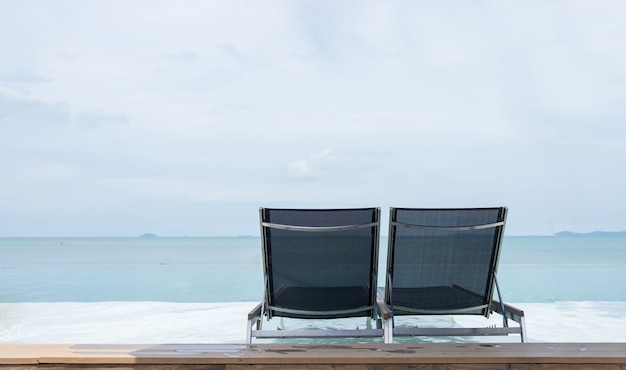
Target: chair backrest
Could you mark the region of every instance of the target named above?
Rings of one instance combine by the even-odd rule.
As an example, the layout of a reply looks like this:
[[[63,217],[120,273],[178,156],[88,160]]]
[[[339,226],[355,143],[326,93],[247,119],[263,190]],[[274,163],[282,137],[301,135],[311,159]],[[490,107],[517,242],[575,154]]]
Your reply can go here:
[[[332,318],[362,316],[375,317],[380,213],[380,208],[336,209],[284,209],[260,208],[265,284],[264,313],[269,318],[276,316],[303,318]]]
[[[489,316],[500,250],[506,218],[507,211],[506,207],[494,208],[428,209],[390,208],[389,237],[385,301],[393,308],[395,314],[471,314]]]

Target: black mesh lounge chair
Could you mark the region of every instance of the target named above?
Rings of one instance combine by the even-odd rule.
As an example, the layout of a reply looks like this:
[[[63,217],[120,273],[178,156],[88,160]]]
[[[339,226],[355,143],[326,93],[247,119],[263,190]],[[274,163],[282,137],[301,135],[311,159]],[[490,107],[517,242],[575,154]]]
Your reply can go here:
[[[253,337],[259,338],[368,337],[383,337],[384,332],[376,304],[378,251],[380,218],[380,208],[344,209],[280,209],[260,208],[260,215],[263,252],[265,288],[264,300],[248,314],[247,343],[251,343]],[[262,330],[263,315],[269,320],[274,316],[305,319],[326,319],[370,316],[377,324],[377,329],[345,330]]]
[[[502,302],[496,278],[500,248],[504,231],[507,208],[446,209],[424,209],[390,208],[387,277],[384,299],[394,317],[402,315],[481,315],[487,317],[494,311],[503,316],[503,327],[473,328],[406,328],[394,327],[389,337],[396,336],[460,336],[499,335],[520,334],[522,342],[526,341],[524,312]],[[520,324],[511,327],[507,324],[510,319]],[[499,300],[493,300],[494,288]]]

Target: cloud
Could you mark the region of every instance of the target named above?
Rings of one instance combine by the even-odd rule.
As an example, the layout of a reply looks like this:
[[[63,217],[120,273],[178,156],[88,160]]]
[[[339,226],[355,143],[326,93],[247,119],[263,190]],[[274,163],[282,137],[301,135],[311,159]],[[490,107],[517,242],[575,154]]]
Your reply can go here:
[[[308,155],[307,159],[299,159],[289,164],[288,171],[289,178],[300,179],[313,179],[323,174],[323,172],[328,165],[333,161],[331,149],[325,149],[325,150]]]
[[[48,103],[37,99],[27,98],[18,98],[0,93],[0,127],[19,127],[36,125],[40,127],[64,125],[70,123],[70,113],[69,104],[61,102]]]
[[[101,229],[103,235],[124,233],[110,225],[133,225],[123,214],[132,211],[135,219],[156,204],[162,223],[180,230],[193,223],[201,230],[208,209],[217,213],[252,206],[252,220],[260,202],[295,207],[305,205],[453,206],[510,205],[512,224],[506,229],[514,233],[545,233],[547,219],[582,229],[602,218],[623,229],[626,205],[624,162],[626,155],[626,110],[622,101],[626,95],[625,24],[620,17],[626,9],[621,2],[475,2],[461,3],[396,1],[388,2],[360,1],[269,2],[205,1],[147,3],[139,0],[112,7],[106,2],[12,3],[0,21],[0,91],[0,156],[11,159],[0,164],[5,199],[12,199],[11,207],[0,208],[0,224],[15,214],[37,214],[41,223],[23,222],[22,230],[56,231],[47,226],[56,214],[25,200],[34,194],[67,201],[77,212],[67,211],[65,234]],[[88,225],[81,220],[92,211],[102,223]],[[240,227],[225,219],[215,230]],[[538,222],[537,208],[552,213]]]
[[[181,51],[179,52],[171,53],[167,53],[163,54],[164,57],[169,60],[175,62],[194,62],[199,61],[202,59],[200,57],[196,52],[192,51]]]
[[[289,165],[289,173],[291,177],[296,178],[311,178],[313,174],[313,170],[312,170],[310,162],[306,160],[296,160]]]
[[[5,67],[4,70],[0,70],[0,83],[6,84],[12,86],[26,84],[36,84],[47,83],[51,81],[46,78],[35,72],[22,69],[18,69],[8,70]]]
[[[75,119],[75,121],[78,126],[93,127],[100,127],[110,125],[125,125],[129,124],[130,120],[127,115],[122,114],[118,113],[109,112],[97,109],[90,110],[79,112]]]
[[[222,52],[230,58],[231,60],[241,64],[248,64],[249,62],[249,58],[245,56],[235,47],[231,45],[227,44],[221,44],[216,46],[216,48]]]

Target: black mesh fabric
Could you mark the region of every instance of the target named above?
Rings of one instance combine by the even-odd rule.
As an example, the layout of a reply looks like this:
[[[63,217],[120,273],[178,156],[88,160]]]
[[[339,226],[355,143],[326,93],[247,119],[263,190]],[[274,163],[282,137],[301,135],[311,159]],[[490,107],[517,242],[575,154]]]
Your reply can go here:
[[[375,224],[369,227],[337,231],[315,231],[287,230],[271,227],[263,227],[265,269],[267,279],[266,296],[267,304],[276,308],[269,311],[270,315],[301,318],[328,318],[362,316],[372,315],[375,296],[377,268],[379,213],[378,208],[325,210],[267,209],[261,209],[262,222],[284,225],[315,227],[324,227]],[[310,311],[311,313],[282,312],[280,308],[288,310]],[[335,311],[354,311],[339,314]]]
[[[390,228],[390,243],[388,259],[388,271],[394,288],[386,294],[387,303],[394,306],[394,314],[430,313],[434,314],[451,313],[457,310],[466,310],[458,313],[489,315],[488,309],[482,307],[490,301],[494,282],[492,273],[496,269],[503,226],[470,230],[451,230],[442,228],[477,226],[505,221],[506,208],[453,209],[391,209],[390,221],[402,224],[416,225],[426,227],[421,230],[392,224]]]

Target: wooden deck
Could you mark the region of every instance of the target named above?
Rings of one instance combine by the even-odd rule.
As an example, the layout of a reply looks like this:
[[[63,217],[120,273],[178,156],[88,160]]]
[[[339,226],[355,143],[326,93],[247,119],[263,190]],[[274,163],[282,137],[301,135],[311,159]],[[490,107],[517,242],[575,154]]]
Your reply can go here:
[[[0,344],[0,370],[15,369],[82,369],[86,368],[109,369],[156,369],[163,370],[184,369],[235,370],[285,369],[300,368],[312,370],[336,369],[347,370],[367,369],[371,370],[432,369],[444,370],[457,369],[514,369],[518,370],[541,369],[568,369],[585,370],[597,369],[626,370],[626,343],[505,343],[501,344],[455,343],[429,344],[327,344],[323,345],[269,344],[238,345],[234,344],[163,344],[157,345],[75,344]]]

